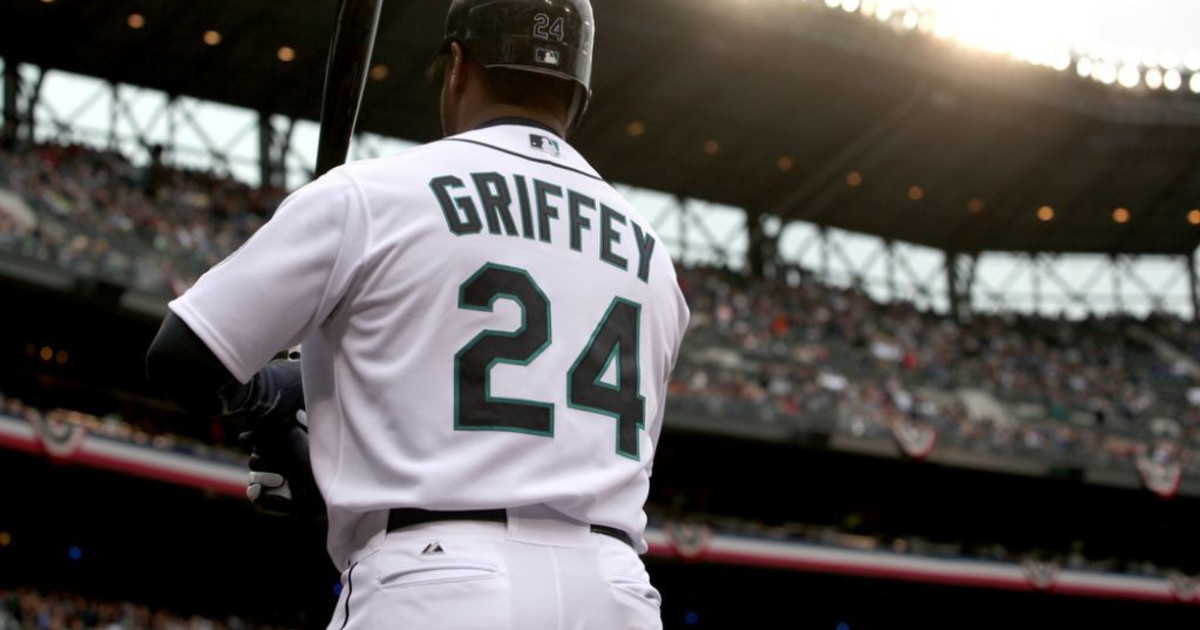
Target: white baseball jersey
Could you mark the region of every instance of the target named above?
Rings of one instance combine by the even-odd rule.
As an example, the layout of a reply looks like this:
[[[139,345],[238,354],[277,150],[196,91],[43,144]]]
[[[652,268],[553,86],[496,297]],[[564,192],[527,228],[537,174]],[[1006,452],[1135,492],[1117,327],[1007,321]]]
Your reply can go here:
[[[240,381],[247,381],[279,350],[302,342],[303,375],[314,473],[329,508],[329,552],[343,570],[379,523],[374,516],[400,506],[449,511],[542,505],[579,522],[616,527],[630,534],[641,553],[651,464],[661,426],[668,380],[689,315],[668,252],[645,218],[608,185],[573,148],[542,128],[508,121],[416,148],[395,156],[341,166],[290,196],[263,229],[170,306]]]

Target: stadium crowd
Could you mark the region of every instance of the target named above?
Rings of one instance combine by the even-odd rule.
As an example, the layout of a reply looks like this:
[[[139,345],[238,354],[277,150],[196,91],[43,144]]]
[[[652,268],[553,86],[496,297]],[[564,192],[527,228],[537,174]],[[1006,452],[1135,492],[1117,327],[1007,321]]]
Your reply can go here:
[[[1061,458],[1126,467],[1147,452],[1181,458],[1189,470],[1200,474],[1200,367],[1200,331],[1175,317],[1159,315],[1141,322],[1126,318],[1093,318],[1080,322],[1012,314],[975,316],[965,323],[903,303],[877,303],[860,290],[832,287],[800,272],[791,281],[756,281],[718,268],[681,269],[680,279],[693,313],[693,324],[671,387],[670,403],[676,413],[787,425],[801,429],[814,419],[835,412],[839,429],[860,436],[885,436],[896,422],[914,422],[937,429],[939,442],[999,453]],[[79,146],[37,145],[0,153],[0,186],[26,201],[35,220],[20,221],[15,213],[0,212],[0,252],[38,259],[78,273],[98,275],[142,291],[177,295],[207,268],[233,251],[263,223],[284,195],[278,191],[258,191],[227,177],[168,168],[156,159],[142,168],[116,153]]]
[[[1158,314],[1142,322],[1127,318],[1096,318],[1074,321],[1011,314],[974,316],[967,322],[917,310],[911,303],[877,304],[858,289],[833,287],[798,273],[799,282],[752,281],[736,273],[712,269],[681,269],[681,282],[693,313],[692,326],[673,380],[670,402],[678,412],[786,424],[800,429],[836,401],[839,427],[856,435],[883,435],[899,420],[937,428],[939,440],[1003,454],[1048,455],[1131,467],[1137,455],[1153,451],[1181,457],[1189,470],[1200,474],[1200,399],[1193,368],[1200,346],[1195,329],[1176,318]]]
[[[696,512],[674,519],[664,510],[648,505],[647,510],[650,525],[662,529],[674,527],[690,530],[700,527],[717,534],[762,540],[795,542],[862,551],[878,551],[929,558],[980,560],[1017,563],[1033,558],[1054,563],[1063,568],[1149,577],[1164,577],[1180,568],[1173,566],[1162,566],[1145,559],[1104,555],[1094,556],[1081,540],[1073,540],[1066,549],[1025,549],[1011,548],[999,543],[966,543],[961,541],[935,540],[913,535],[889,536],[865,530],[859,524],[862,516],[854,513],[846,514],[842,524],[819,524],[794,522],[772,523],[742,518]]]
[[[26,587],[14,590],[0,589],[0,630],[81,630],[86,629],[109,630],[275,630],[276,626],[257,624],[232,616],[221,619],[212,619],[196,615],[183,616],[163,609],[125,601],[104,601],[64,592],[40,592]]]
[[[46,423],[53,428],[67,426],[81,427],[91,434],[140,446],[147,446],[168,452],[220,461],[243,466],[247,456],[234,449],[232,444],[224,443],[229,441],[229,432],[220,429],[221,423],[214,423],[210,438],[206,440],[153,429],[132,423],[125,418],[116,414],[107,414],[102,417],[78,411],[58,408],[42,409],[29,405],[18,398],[0,393],[0,415],[38,425]]]
[[[93,149],[78,145],[36,145],[0,154],[0,191],[6,190],[25,201],[32,213],[33,221],[23,220],[12,212],[0,212],[0,251],[52,263],[79,274],[96,276],[151,293],[178,294],[205,270],[231,253],[263,223],[283,197],[278,191],[260,191],[233,179],[200,172],[166,168],[159,160],[140,168],[118,153]]]
[[[878,303],[861,290],[830,286],[802,272],[790,273],[788,281],[763,281],[715,268],[680,268],[680,282],[692,311],[692,326],[671,384],[671,413],[788,427],[802,432],[820,418],[831,418],[838,431],[858,437],[890,437],[896,422],[936,428],[939,444],[994,453],[1131,469],[1142,454],[1181,462],[1190,474],[1200,474],[1200,328],[1173,316],[1091,318],[1081,322],[1010,314],[981,314],[962,322],[903,303]],[[283,197],[281,191],[258,191],[226,177],[167,168],[157,161],[140,168],[119,154],[77,146],[38,145],[0,154],[0,191],[17,195],[31,210],[32,222],[0,203],[0,252],[42,261],[82,275],[95,275],[144,292],[174,296],[253,234]],[[0,590],[0,630],[36,628],[252,628],[242,621],[182,617],[126,602],[99,602],[71,595]],[[230,439],[198,440],[155,430],[136,418],[36,408],[0,394],[0,413],[13,418],[76,424],[103,436],[195,456],[242,462]],[[1000,548],[970,549],[955,544],[847,533],[847,528],[793,524],[774,526],[714,517],[708,520],[721,531],[910,553],[1012,559],[1014,552]],[[1074,553],[1058,559],[1068,566],[1159,574],[1158,567],[1123,565]]]

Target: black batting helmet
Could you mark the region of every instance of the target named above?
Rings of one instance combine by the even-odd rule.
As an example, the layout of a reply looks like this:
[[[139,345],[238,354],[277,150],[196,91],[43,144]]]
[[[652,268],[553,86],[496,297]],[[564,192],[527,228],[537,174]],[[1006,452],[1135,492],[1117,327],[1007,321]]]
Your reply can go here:
[[[459,41],[484,68],[506,68],[539,73],[575,82],[579,85],[571,110],[570,126],[574,128],[585,111],[591,92],[591,79],[595,24],[590,0],[453,0],[448,14],[444,49],[452,41]]]

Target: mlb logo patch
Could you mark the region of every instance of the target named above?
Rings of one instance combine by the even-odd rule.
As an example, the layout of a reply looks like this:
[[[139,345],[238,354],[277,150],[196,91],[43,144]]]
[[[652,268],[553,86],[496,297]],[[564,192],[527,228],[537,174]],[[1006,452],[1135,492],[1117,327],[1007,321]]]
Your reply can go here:
[[[561,62],[560,54],[556,51],[548,49],[539,48],[535,50],[535,58],[538,63],[553,66],[559,66]]]
[[[547,153],[555,157],[559,157],[560,153],[560,149],[558,141],[552,138],[534,134],[530,134],[530,140],[531,148]]]

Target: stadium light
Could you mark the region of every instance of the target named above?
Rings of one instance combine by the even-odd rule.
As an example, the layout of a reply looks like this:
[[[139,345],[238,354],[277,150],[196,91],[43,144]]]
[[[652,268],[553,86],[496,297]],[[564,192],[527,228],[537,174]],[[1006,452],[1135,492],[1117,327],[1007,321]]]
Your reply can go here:
[[[1138,66],[1142,64],[1141,51],[1135,47],[1129,46],[1124,49],[1121,54],[1120,59],[1124,65]]]
[[[789,156],[782,156],[777,161],[777,168],[783,172],[790,172],[795,166],[795,159]]]
[[[1044,222],[1048,222],[1053,220],[1055,215],[1054,209],[1048,205],[1044,205],[1038,209],[1037,214],[1038,219]]]
[[[1189,81],[1189,88],[1193,93],[1200,94],[1200,72],[1192,75]]]
[[[1182,77],[1178,70],[1170,69],[1164,73],[1163,82],[1165,88],[1170,91],[1176,91],[1182,86]]]
[[[128,26],[133,29],[139,29],[143,28],[145,24],[145,20],[144,16],[140,14],[134,13],[129,16],[127,20]]]
[[[384,81],[389,75],[389,67],[383,64],[377,64],[370,69],[369,74],[370,78],[375,81],[378,82]]]
[[[277,55],[279,60],[286,63],[294,60],[296,55],[295,50],[288,46],[283,46],[278,50]]]
[[[911,185],[908,190],[908,196],[910,200],[915,201],[920,201],[924,196],[924,191],[922,187],[918,185]]]
[[[1200,209],[1192,209],[1188,214],[1188,222],[1193,225],[1200,225]]]
[[[222,35],[217,31],[213,30],[209,30],[204,33],[203,39],[206,44],[210,46],[218,46],[222,40]]]
[[[1067,71],[1074,67],[1080,77],[1088,77],[1107,85],[1118,84],[1128,89],[1137,88],[1144,80],[1150,89],[1174,89],[1175,79],[1168,73],[1185,67],[1192,73],[1200,72],[1200,49],[1182,50],[1156,46],[1129,46],[1119,47],[1097,40],[1089,30],[1089,13],[1101,12],[1114,19],[1122,17],[1104,8],[1095,8],[1089,0],[1050,2],[1042,0],[823,0],[827,7],[874,18],[899,30],[918,30],[943,40],[953,40],[961,45],[1060,71]]]
[[[1119,224],[1126,224],[1130,219],[1130,214],[1129,210],[1123,207],[1119,207],[1113,211],[1113,221]]]
[[[854,171],[847,174],[846,180],[847,184],[851,187],[857,187],[861,185],[863,180],[862,176],[858,171]]]
[[[1157,68],[1152,68],[1147,70],[1145,76],[1145,82],[1148,87],[1153,90],[1156,90],[1162,87],[1164,82],[1164,77],[1162,71]]]
[[[1071,67],[1072,58],[1070,52],[1067,50],[1059,50],[1053,54],[1053,58],[1050,63],[1051,67],[1060,72],[1065,71]]]
[[[933,33],[936,38],[944,40],[952,38],[956,32],[952,23],[947,20],[936,20],[933,27]]]
[[[718,154],[720,150],[720,146],[718,142],[714,140],[710,139],[705,141],[703,145],[703,149],[705,153],[711,156],[714,156]]]
[[[1087,57],[1081,57],[1076,64],[1076,70],[1078,75],[1082,78],[1088,78],[1092,75],[1093,67],[1093,63],[1091,59]]]
[[[645,134],[645,123],[636,120],[629,123],[626,128],[627,133],[630,137],[637,138]]]
[[[1158,49],[1151,47],[1146,47],[1141,54],[1141,65],[1150,68],[1160,67],[1161,61],[1161,53]]]
[[[978,198],[973,198],[968,202],[967,207],[969,212],[975,214],[982,212],[984,208],[984,203],[982,199]]]
[[[1136,65],[1126,64],[1120,70],[1118,74],[1118,81],[1122,87],[1133,88],[1137,86],[1140,81],[1141,73]]]

